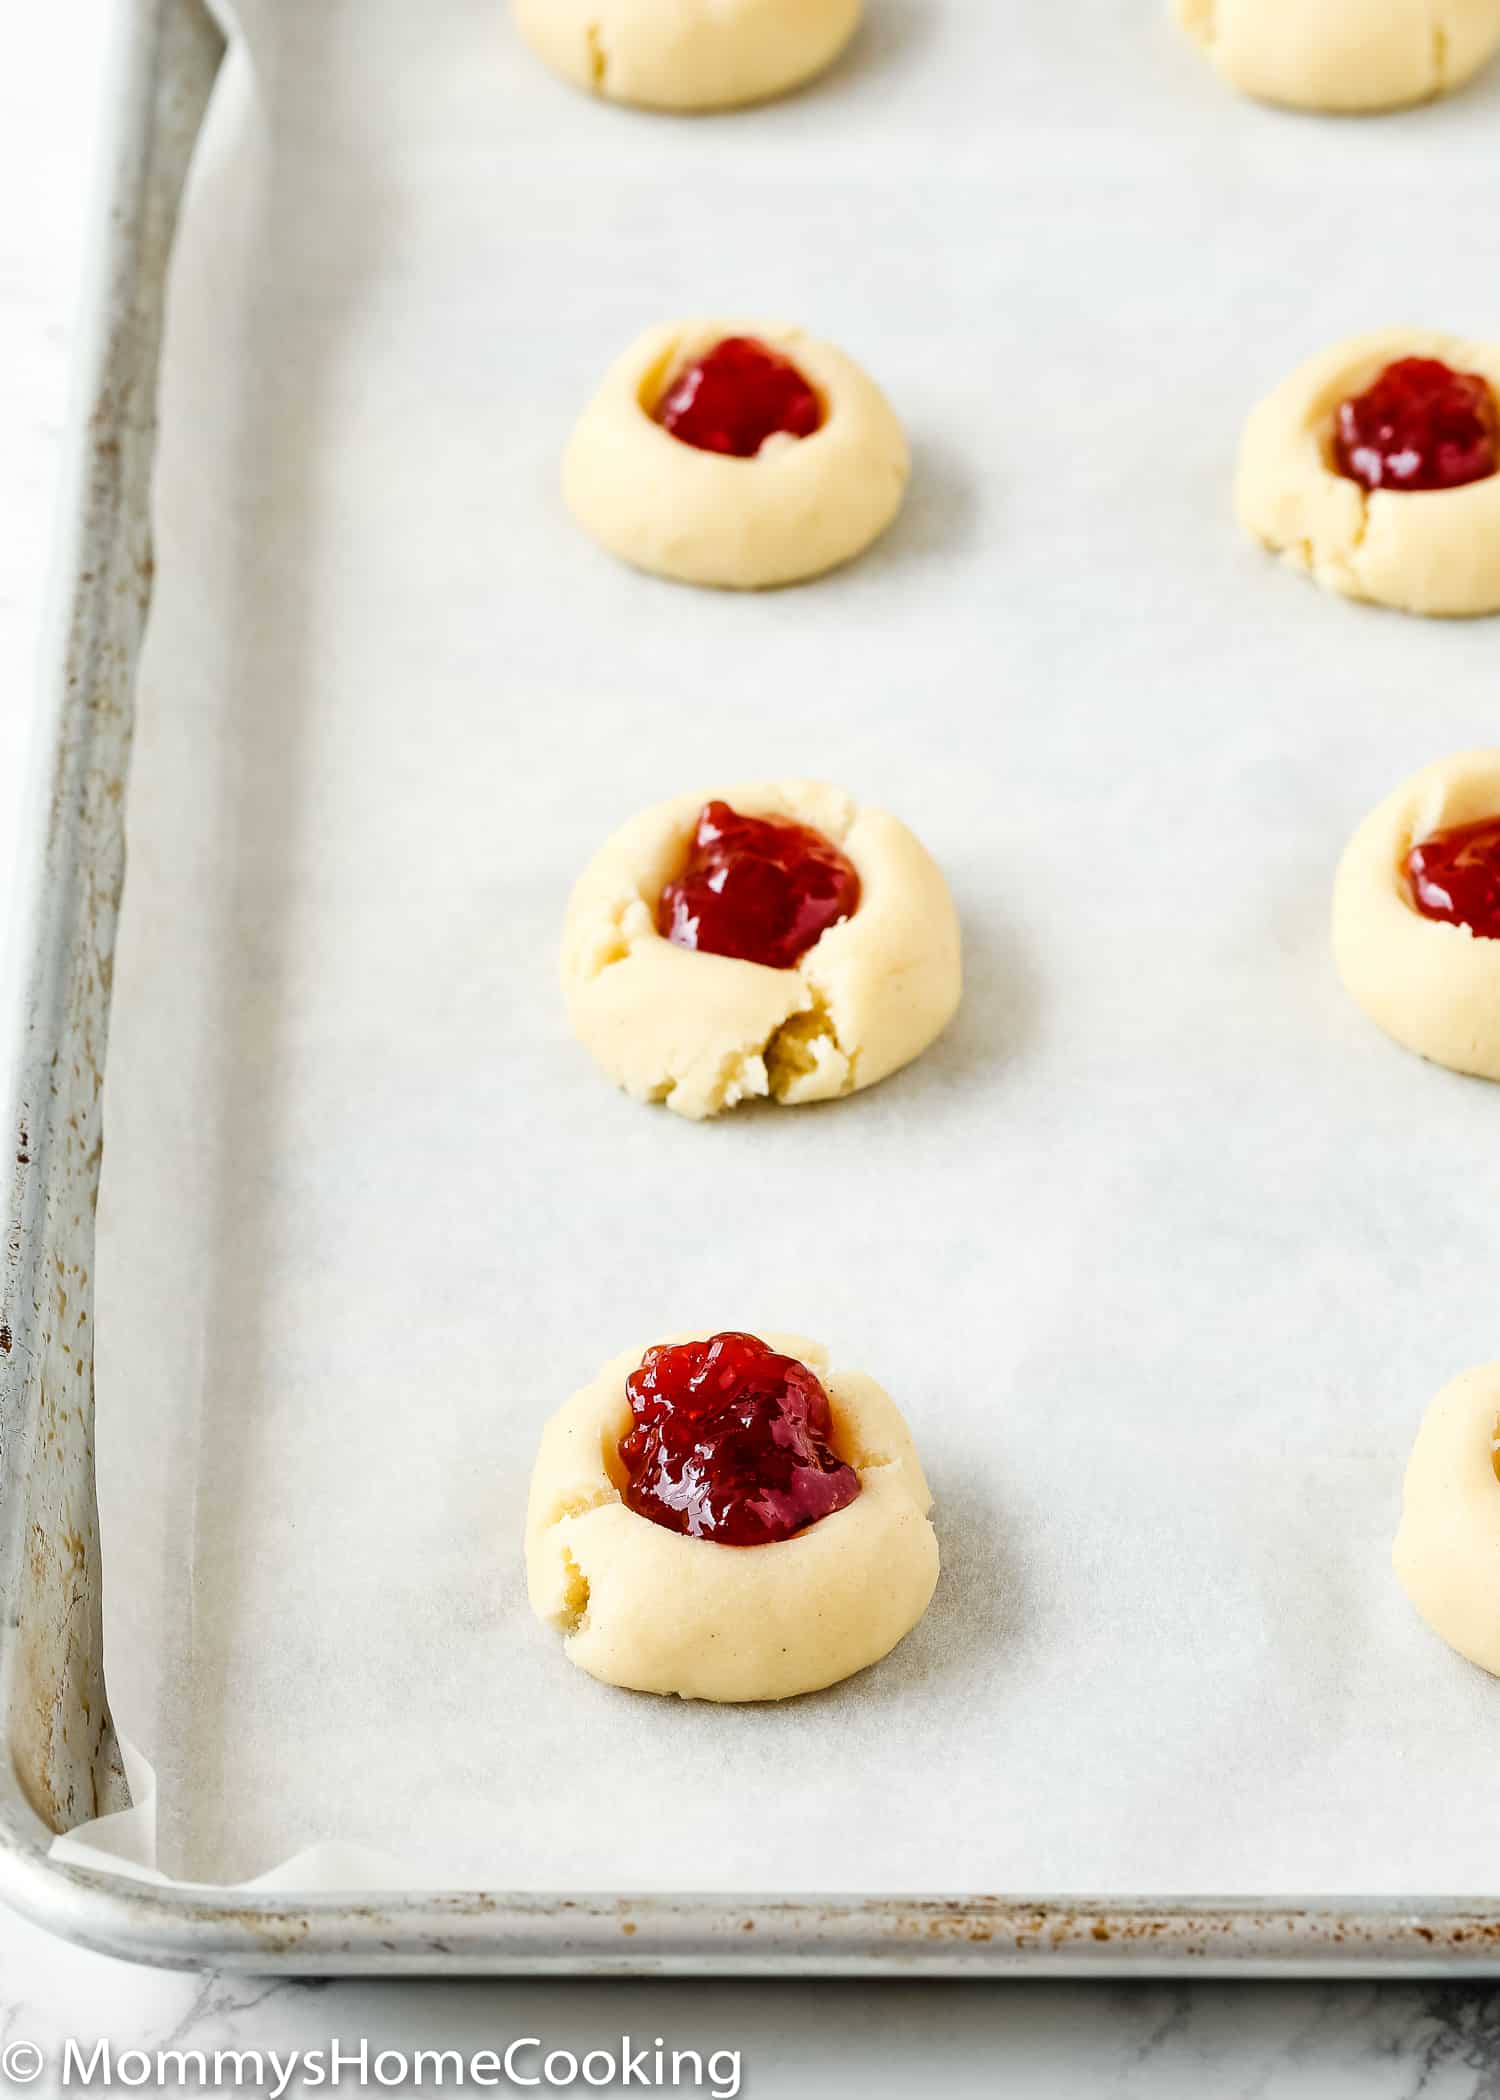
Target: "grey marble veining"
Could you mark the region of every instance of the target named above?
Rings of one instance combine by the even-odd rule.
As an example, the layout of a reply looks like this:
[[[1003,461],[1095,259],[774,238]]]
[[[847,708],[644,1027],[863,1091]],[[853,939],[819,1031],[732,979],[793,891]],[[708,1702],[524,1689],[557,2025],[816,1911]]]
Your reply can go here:
[[[13,1920],[0,1919],[0,2052],[17,2039],[37,2043],[50,2062],[30,2092],[61,2093],[61,2047],[69,2035],[88,2046],[107,2035],[116,2049],[313,2049],[337,2037],[349,2049],[365,2038],[372,2049],[501,2049],[514,2037],[533,2034],[561,2048],[617,2047],[621,2035],[700,2051],[741,2050],[744,2092],[759,2100],[809,2100],[815,2095],[1016,2096],[1016,2100],[1289,2100],[1500,2100],[1500,1989],[1465,1986],[1192,1986],[720,1984],[284,1983],[149,1973],[63,1947]]]

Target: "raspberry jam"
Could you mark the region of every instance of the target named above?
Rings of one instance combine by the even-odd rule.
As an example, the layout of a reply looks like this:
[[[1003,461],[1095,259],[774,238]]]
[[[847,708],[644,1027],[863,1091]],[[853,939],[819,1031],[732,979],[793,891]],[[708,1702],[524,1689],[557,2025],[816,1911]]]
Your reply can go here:
[[[857,1472],[833,1453],[830,1404],[821,1383],[807,1367],[748,1334],[727,1332],[704,1341],[652,1347],[626,1384],[635,1424],[618,1446],[628,1478],[624,1499],[634,1511],[667,1529],[731,1546],[753,1546],[783,1541],[854,1501],[862,1488]]]
[[[743,458],[755,458],[768,438],[781,433],[799,439],[812,435],[824,421],[821,401],[811,385],[790,361],[752,337],[727,337],[677,375],[654,411],[656,421],[677,439],[698,449]]]
[[[701,810],[687,866],[661,893],[657,911],[657,930],[675,945],[783,969],[793,967],[828,929],[852,915],[860,902],[860,878],[847,858],[821,833],[797,824],[744,817],[722,802],[712,801]]]
[[[1413,846],[1405,864],[1412,898],[1418,910],[1428,918],[1463,926],[1481,938],[1500,939],[1500,815],[1443,830]]]
[[[1411,357],[1387,365],[1367,392],[1343,401],[1337,412],[1333,451],[1339,472],[1369,490],[1428,491],[1451,489],[1490,477],[1500,468],[1500,414],[1488,383],[1480,375],[1456,372],[1437,359]]]

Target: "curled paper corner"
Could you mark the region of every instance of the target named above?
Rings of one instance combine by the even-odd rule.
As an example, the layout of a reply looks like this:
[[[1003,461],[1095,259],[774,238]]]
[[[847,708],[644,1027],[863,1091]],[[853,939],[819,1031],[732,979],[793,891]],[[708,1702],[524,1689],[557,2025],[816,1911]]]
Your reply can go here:
[[[48,1850],[50,1858],[83,1870],[167,1887],[229,1889],[305,1894],[461,1887],[463,1882],[414,1872],[409,1863],[376,1848],[329,1839],[304,1848],[255,1878],[236,1884],[176,1882],[157,1865],[157,1779],[149,1760],[126,1739],[120,1738],[132,1800],[131,1808],[92,1820],[54,1838]]]
[[[91,1820],[53,1838],[49,1851],[50,1858],[80,1868],[126,1875],[130,1878],[159,1882],[167,1880],[156,1868],[156,1775],[148,1760],[123,1735],[119,1738],[132,1804],[130,1808]]]

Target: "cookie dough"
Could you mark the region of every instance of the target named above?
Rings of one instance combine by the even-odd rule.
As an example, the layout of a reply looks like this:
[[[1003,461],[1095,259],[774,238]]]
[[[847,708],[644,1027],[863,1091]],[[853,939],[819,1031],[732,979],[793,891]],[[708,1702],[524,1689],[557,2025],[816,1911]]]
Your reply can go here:
[[[1393,1553],[1395,1572],[1410,1599],[1430,1628],[1461,1655],[1491,1673],[1500,1675],[1500,1483],[1494,1463],[1500,1412],[1500,1364],[1492,1364],[1460,1376],[1434,1399],[1419,1431],[1405,1474],[1402,1515]]]
[[[1234,86],[1248,95],[1277,104],[1337,113],[1381,111],[1430,100],[1462,86],[1500,47],[1500,0],[1173,0],[1178,20]]]
[[[765,589],[811,578],[854,558],[886,529],[899,511],[909,473],[908,445],[894,412],[872,380],[846,355],[792,327],[702,319],[648,330],[615,364],[573,432],[563,463],[563,495],[577,522],[606,549],[631,565],[681,582],[735,589]],[[679,371],[726,338],[749,335],[789,358],[820,395],[826,416],[811,437],[773,436],[752,459],[699,450],[669,434],[651,414]]]
[[[1459,754],[1418,772],[1364,820],[1345,851],[1335,882],[1332,944],[1344,986],[1368,1015],[1405,1047],[1452,1070],[1500,1080],[1500,942],[1474,935],[1467,927],[1427,918],[1411,902],[1404,865],[1413,845],[1438,832],[1500,812],[1500,747]]]
[[[757,102],[784,93],[824,70],[848,44],[860,17],[862,0],[514,0],[514,16],[523,38],[546,65],[575,86],[612,101],[672,111],[709,111]]]
[[[922,1053],[956,1012],[962,985],[957,916],[942,876],[922,845],[897,819],[826,785],[793,780],[687,794],[655,806],[622,827],[598,851],[575,886],[566,917],[560,966],[572,1027],[602,1070],[630,1095],[700,1120],[756,1096],[796,1105],[831,1099],[872,1085]],[[791,970],[675,947],[656,931],[656,900],[684,863],[702,805],[721,798],[742,814],[807,824],[831,839],[853,864],[861,882],[861,902],[852,917],[830,928]]]
[[[721,1703],[780,1700],[829,1686],[883,1658],[920,1619],[934,1592],[940,1562],[929,1514],[931,1499],[909,1430],[888,1394],[864,1374],[829,1372],[827,1351],[799,1337],[765,1334],[766,1343],[812,1368],[830,1396],[836,1450],[860,1472],[861,1492],[854,1502],[786,1541],[755,1547],[728,1546],[670,1531],[631,1510],[621,1498],[618,1443],[633,1421],[624,1386],[645,1352],[639,1347],[616,1357],[547,1424],[532,1478],[525,1547],[530,1601],[539,1619],[562,1634],[568,1660],[606,1684]],[[708,1339],[709,1328],[671,1340]]]
[[[1435,357],[1457,370],[1478,373],[1500,396],[1500,348],[1429,331],[1389,330],[1344,342],[1301,367],[1254,410],[1243,435],[1236,490],[1239,520],[1252,535],[1331,591],[1413,613],[1437,616],[1472,616],[1500,611],[1500,474],[1453,489],[1416,492],[1365,488],[1337,472],[1331,461],[1332,428],[1341,401],[1364,392],[1387,365],[1406,357]]]

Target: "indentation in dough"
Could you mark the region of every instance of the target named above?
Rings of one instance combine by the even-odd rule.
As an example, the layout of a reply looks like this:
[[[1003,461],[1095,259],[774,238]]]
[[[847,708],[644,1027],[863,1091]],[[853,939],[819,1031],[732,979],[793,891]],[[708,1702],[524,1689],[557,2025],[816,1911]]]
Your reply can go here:
[[[603,44],[601,26],[596,22],[588,25],[586,32],[589,60],[590,81],[593,92],[602,94],[605,90],[608,68],[608,54]]]
[[[627,899],[614,906],[588,957],[585,974],[590,981],[595,980],[611,967],[628,959],[637,935],[637,928],[627,929],[626,920],[636,914],[638,901],[644,909],[643,900]]]
[[[819,810],[817,828],[838,845],[845,845],[854,826],[858,812],[854,799],[847,794],[839,794],[836,802]],[[828,413],[833,413],[830,403]]]
[[[780,1102],[803,1081],[834,1071],[839,1075],[839,1091],[850,1092],[854,1083],[854,1058],[843,1050],[826,999],[814,989],[809,1008],[790,1017],[774,1032],[764,1051],[771,1095]]]
[[[564,1590],[556,1624],[565,1635],[571,1635],[581,1631],[586,1619],[590,1601],[590,1582],[569,1550],[564,1546],[560,1549],[564,1575]]]
[[[1447,85],[1449,50],[1449,38],[1447,30],[1441,21],[1434,21],[1432,34],[1434,86],[1434,93],[1442,93]]]
[[[681,339],[675,332],[667,339],[659,353],[641,376],[636,389],[636,400],[643,413],[653,418],[657,407],[665,394],[679,362]]]
[[[721,956],[688,957],[658,932],[658,898],[664,876],[680,859],[704,800],[689,794],[652,810],[604,846],[576,885],[565,922],[560,973],[572,1027],[600,1066],[630,1096],[696,1122],[744,1102],[769,1097],[790,1108],[845,1097],[913,1058],[951,1013],[958,997],[958,929],[942,877],[908,832],[880,812],[863,813],[845,792],[821,783],[794,781],[733,791],[751,808],[812,825],[831,840],[848,842],[875,901],[908,893],[907,907],[878,909],[839,926],[790,970],[765,970]]]
[[[574,1519],[588,1515],[597,1509],[612,1504],[617,1498],[612,1488],[602,1487],[568,1497],[558,1504],[549,1522],[549,1527],[568,1519]]]

